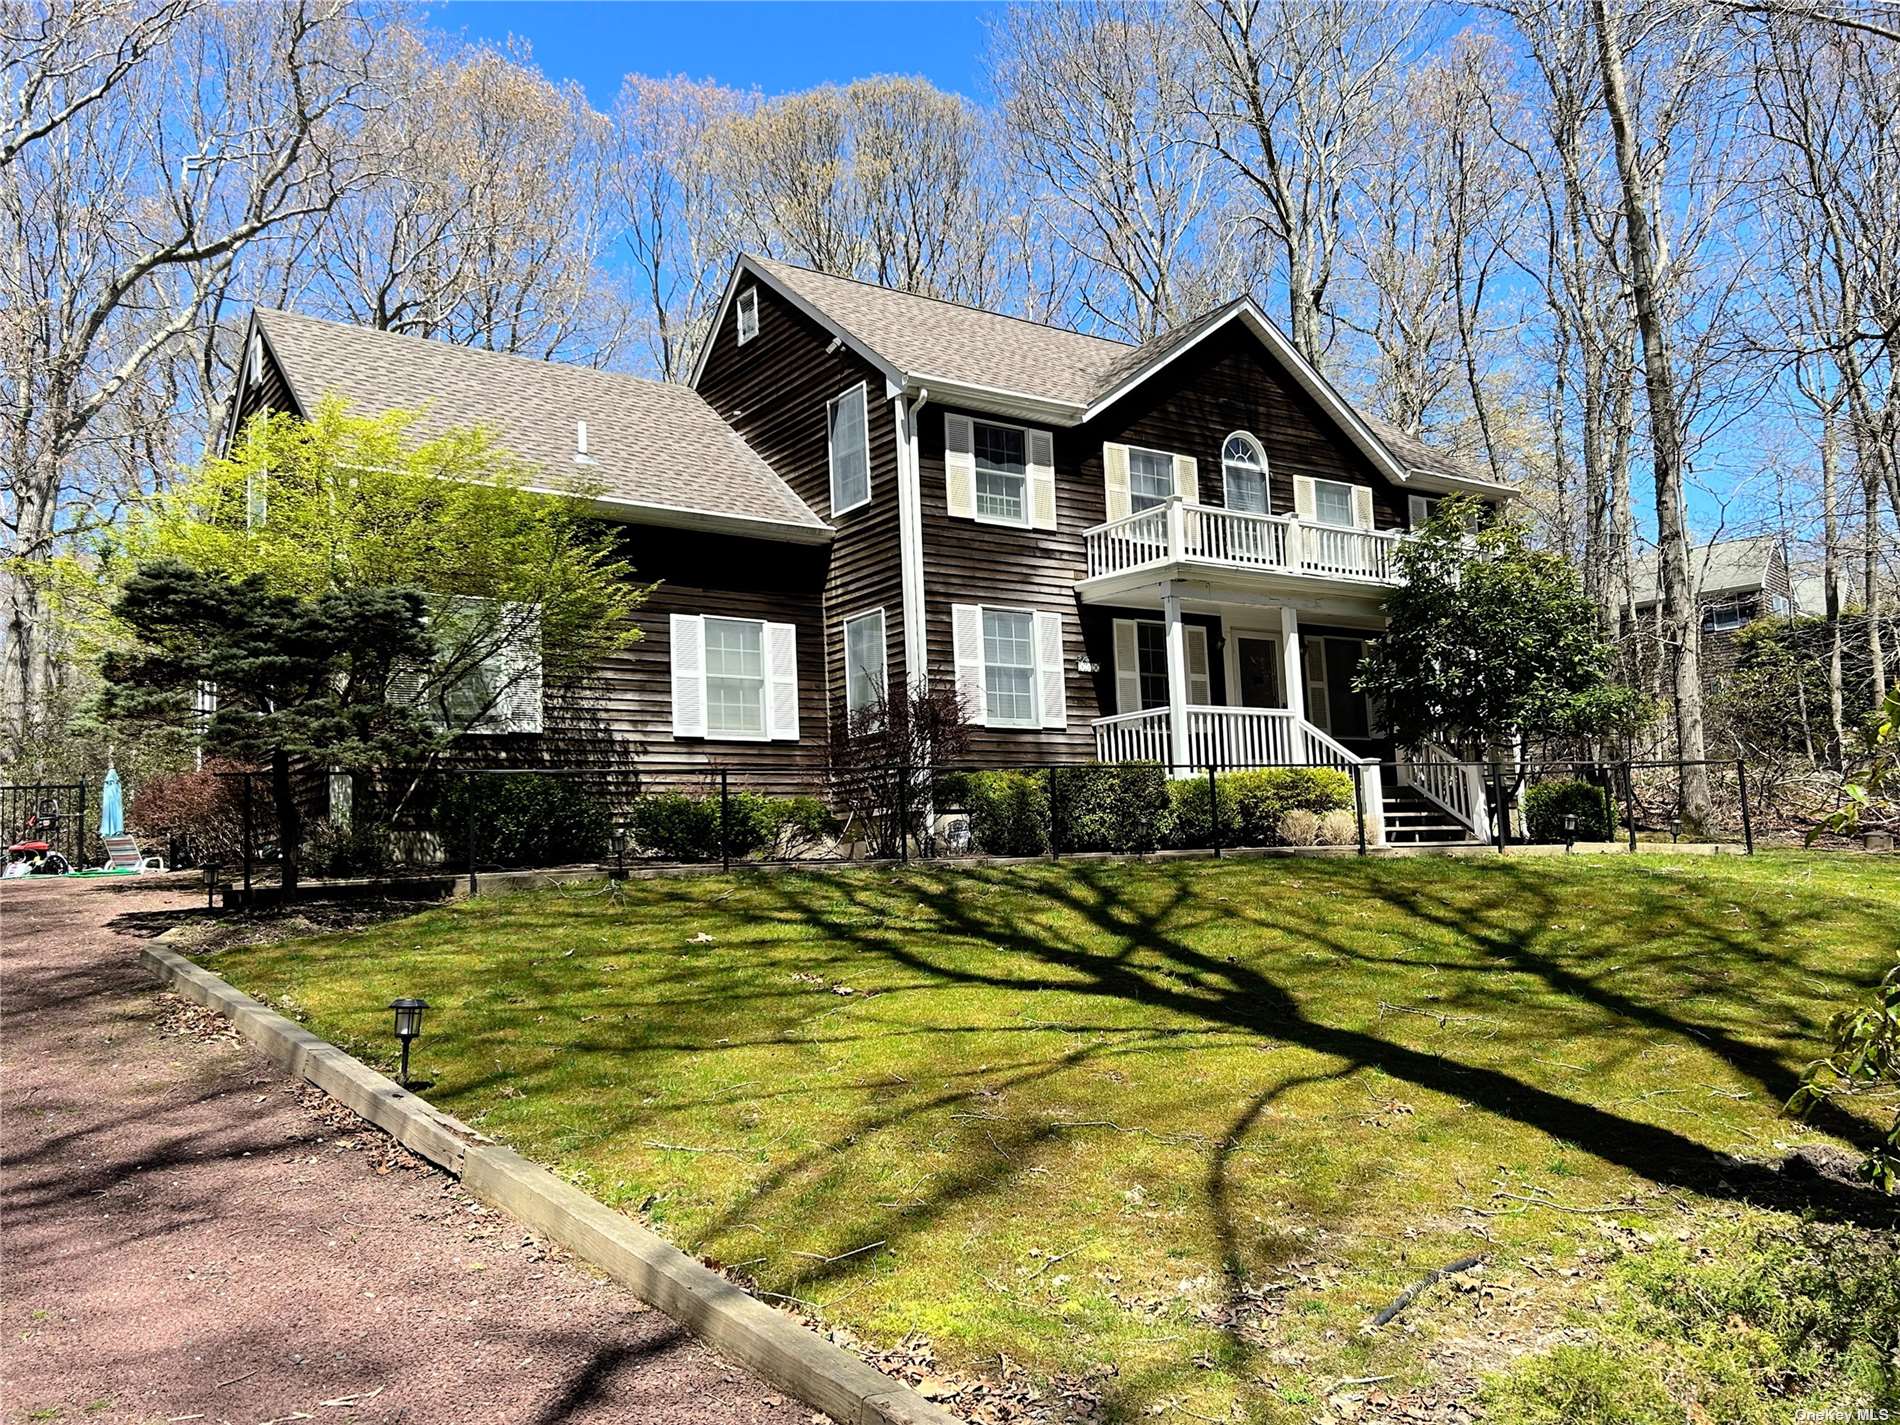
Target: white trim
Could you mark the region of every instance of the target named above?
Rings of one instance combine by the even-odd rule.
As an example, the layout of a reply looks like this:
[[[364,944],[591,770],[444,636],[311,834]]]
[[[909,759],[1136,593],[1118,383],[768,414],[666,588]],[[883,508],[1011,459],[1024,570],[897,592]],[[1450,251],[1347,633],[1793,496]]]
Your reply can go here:
[[[844,673],[844,699],[847,718],[854,717],[859,709],[852,706],[851,689],[851,626],[874,617],[879,621],[878,651],[880,656],[877,677],[885,696],[889,697],[889,627],[884,607],[881,605],[841,618],[839,622]]]
[[[892,398],[896,439],[901,615],[906,683],[912,687],[924,686],[928,673],[927,641],[924,614],[925,609],[918,416],[929,395],[926,390],[910,405],[901,393]]]
[[[748,275],[773,290],[775,294],[820,326],[837,337],[851,350],[879,372],[891,386],[904,390],[909,384],[903,373],[843,327],[832,317],[802,297],[756,263],[751,254],[741,254],[737,259],[715,313],[711,330],[715,335],[723,326],[726,311],[734,299],[741,279]],[[716,339],[703,342],[688,385],[697,390],[709,360],[718,343]]]
[[[872,477],[870,458],[870,436],[868,420],[868,381],[860,380],[826,402],[825,412],[828,462],[828,490],[831,503],[831,516],[835,519],[871,503]],[[838,489],[836,459],[837,452],[832,447],[833,409],[850,398],[854,392],[858,396],[864,467],[864,498],[847,505],[837,504]]]
[[[1055,426],[1068,427],[1083,423],[1085,407],[1082,403],[1058,400],[1012,389],[959,381],[936,373],[917,371],[909,374],[909,383],[926,385],[934,390],[938,400],[979,411],[991,410],[1020,419],[1046,421]]]
[[[737,300],[735,322],[736,345],[742,347],[758,336],[760,323],[759,318],[758,287],[756,283],[739,292]],[[747,331],[748,299],[751,324],[751,330]]]
[[[1220,453],[1221,483],[1223,509],[1237,509],[1232,500],[1232,490],[1228,474],[1227,446],[1236,439],[1246,442],[1256,457],[1255,465],[1262,481],[1263,507],[1258,513],[1270,514],[1272,510],[1270,465],[1262,442],[1245,429],[1236,429],[1222,439]]]
[[[730,515],[685,507],[633,501],[604,496],[576,496],[575,491],[543,486],[522,486],[525,492],[571,499],[581,498],[593,514],[627,523],[769,539],[795,543],[822,544],[830,542],[836,533],[831,527],[762,517]]]
[[[675,661],[681,624],[690,623],[699,625],[699,665],[696,675],[699,690],[698,733],[681,731],[675,690],[674,737],[707,742],[746,742],[797,741],[798,735],[796,724],[797,674],[794,624],[777,624],[765,619],[720,615],[676,615],[671,616],[673,643],[669,651],[670,665]],[[761,730],[758,734],[712,730],[708,715],[705,625],[708,621],[756,625],[760,631],[760,694]],[[773,713],[772,631],[776,628],[789,630],[794,640],[794,660],[791,680],[794,700],[792,731],[783,735],[775,735]],[[683,674],[675,669],[671,677],[676,691],[681,677],[693,675],[694,670],[689,669]]]
[[[973,658],[964,661],[973,663],[980,672],[982,702],[977,721],[986,728],[1009,730],[1035,730],[1043,728],[1041,694],[1040,611],[1032,607],[996,604],[962,605],[976,610],[977,642]],[[987,651],[986,618],[991,613],[1020,615],[1028,619],[1030,632],[1030,694],[1032,701],[1032,715],[1026,720],[1002,720],[991,717],[988,706]]]
[[[1108,394],[1088,404],[1083,419],[1091,420],[1231,322],[1242,319],[1305,390],[1389,479],[1402,484],[1409,480],[1410,470],[1385,444],[1331,384],[1248,298],[1241,298],[1227,316],[1210,323],[1187,342],[1180,343],[1133,372]]]
[[[1021,529],[1034,529],[1029,454],[1029,439],[1032,428],[1010,421],[997,420],[986,416],[970,416],[972,440],[972,451],[973,512],[970,518],[975,522],[1004,528]],[[975,492],[974,482],[976,477],[976,428],[979,424],[1022,433],[1024,452],[1022,519],[1014,520],[982,513],[979,498]]]

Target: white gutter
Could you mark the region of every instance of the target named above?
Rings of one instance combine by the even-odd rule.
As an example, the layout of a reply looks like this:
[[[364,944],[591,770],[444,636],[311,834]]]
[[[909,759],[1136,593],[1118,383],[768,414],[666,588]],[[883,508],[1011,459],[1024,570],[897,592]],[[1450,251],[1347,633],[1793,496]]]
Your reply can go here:
[[[901,391],[892,397],[896,432],[900,570],[904,657],[907,685],[918,690],[928,685],[928,667],[923,574],[919,440],[917,419],[930,398],[929,387],[920,388],[911,404]]]

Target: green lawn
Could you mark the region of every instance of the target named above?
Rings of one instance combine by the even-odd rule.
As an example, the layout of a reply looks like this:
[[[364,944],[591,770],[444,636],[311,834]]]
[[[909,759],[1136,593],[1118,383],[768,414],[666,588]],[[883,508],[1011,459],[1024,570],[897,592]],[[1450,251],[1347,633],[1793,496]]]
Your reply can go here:
[[[1345,1378],[1380,1376],[1392,1396],[1434,1382],[1454,1387],[1603,1330],[1631,1291],[1628,1268],[1658,1242],[1692,1266],[1703,1239],[1797,1222],[1738,1204],[1781,1181],[1732,1158],[1777,1161],[1794,1145],[1835,1141],[1779,1112],[1830,1013],[1875,983],[1900,940],[1900,864],[1784,853],[1753,858],[1244,860],[686,878],[633,883],[622,902],[577,890],[475,900],[353,934],[228,950],[218,970],[375,1062],[392,1062],[386,1002],[421,993],[432,1006],[415,1065],[430,1099],[718,1261],[882,1347],[922,1332],[950,1372],[996,1375],[1001,1355],[1043,1379],[1090,1372],[1109,1414],[1310,1421]],[[1365,1321],[1422,1272],[1483,1250],[1482,1291],[1437,1287],[1384,1331],[1364,1334]],[[1891,1370],[1831,1384],[1787,1387],[1788,1399],[1870,1398],[1891,1390]],[[1662,1362],[1663,1419],[1704,1391],[1691,1367]],[[1836,1216],[1855,1194],[1816,1183],[1811,1207]],[[1663,1338],[1669,1327],[1640,1321],[1617,1328]]]

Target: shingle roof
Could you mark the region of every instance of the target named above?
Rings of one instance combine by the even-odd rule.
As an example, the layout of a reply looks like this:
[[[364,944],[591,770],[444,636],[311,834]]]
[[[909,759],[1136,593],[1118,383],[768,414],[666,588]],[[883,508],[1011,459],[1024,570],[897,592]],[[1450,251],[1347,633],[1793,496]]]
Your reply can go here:
[[[697,392],[686,386],[465,347],[280,311],[258,310],[258,321],[299,402],[309,406],[332,394],[366,415],[401,409],[421,412],[416,428],[422,436],[481,425],[509,452],[544,469],[551,487],[595,486],[603,498],[626,504],[829,530]],[[586,421],[591,465],[577,466],[574,459],[578,421]]]
[[[903,374],[934,376],[969,386],[985,387],[1085,408],[1240,310],[1247,299],[1235,298],[1139,346],[819,272],[771,259],[748,257],[750,262]],[[1463,480],[1488,479],[1465,468],[1459,460],[1380,420],[1361,414],[1363,421],[1406,468]]]
[[[963,384],[989,387],[1071,404],[1086,405],[1111,370],[1136,349],[1127,344],[946,301],[825,274],[774,260],[754,257],[748,260],[902,372],[937,376]]]
[[[1713,542],[1690,549],[1690,583],[1701,598],[1760,589],[1769,584],[1777,551],[1777,540],[1765,535]],[[1634,603],[1641,605],[1660,601],[1659,553],[1652,549],[1640,552],[1632,562],[1631,574]]]

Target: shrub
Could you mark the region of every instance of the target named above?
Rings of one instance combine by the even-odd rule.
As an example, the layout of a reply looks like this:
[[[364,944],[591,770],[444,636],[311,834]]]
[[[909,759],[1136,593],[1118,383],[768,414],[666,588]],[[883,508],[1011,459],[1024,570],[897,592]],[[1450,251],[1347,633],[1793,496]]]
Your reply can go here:
[[[1061,849],[1069,851],[1148,852],[1166,843],[1171,829],[1171,805],[1166,774],[1157,764],[1090,765],[1054,770],[1051,792]]]
[[[788,856],[798,855],[837,832],[837,820],[822,800],[812,796],[772,798],[748,791],[729,792],[724,809],[725,852],[736,859],[759,853]],[[717,792],[703,796],[674,792],[641,796],[632,803],[627,819],[631,839],[641,851],[665,860],[706,861],[722,859],[722,806]]]
[[[202,769],[152,777],[137,786],[127,811],[127,824],[144,842],[176,837],[183,857],[181,864],[202,864],[213,861],[234,862],[242,856],[244,816],[242,778],[229,774],[241,770],[236,763],[207,759]],[[276,819],[267,776],[252,777],[252,820],[254,844],[268,839]]]
[[[371,821],[355,818],[341,822],[323,816],[307,824],[302,857],[303,868],[309,874],[321,877],[349,877],[378,875],[390,869],[394,859],[389,828]]]
[[[1350,811],[1354,803],[1351,776],[1333,768],[1272,768],[1217,774],[1215,794],[1220,802],[1220,832],[1223,846],[1256,846],[1286,843],[1281,828],[1286,814],[1295,810],[1316,816],[1332,811]],[[1192,847],[1211,845],[1210,789],[1205,776],[1179,780],[1171,785],[1176,844]],[[1315,844],[1310,838],[1294,844]]]
[[[467,854],[469,818],[474,818],[473,849],[479,863],[508,867],[550,865],[602,859],[608,850],[612,823],[606,804],[573,778],[540,773],[474,774],[450,778],[438,793],[436,804],[437,825],[447,859],[457,863]]]
[[[1278,839],[1283,844],[1291,846],[1310,846],[1318,844],[1320,829],[1320,817],[1309,810],[1295,808],[1283,814],[1277,828]]]
[[[985,854],[1004,856],[1035,856],[1048,851],[1049,811],[1047,773],[1027,771],[996,771],[969,774],[964,795],[970,818],[972,840],[976,848]]]
[[[1564,841],[1564,817],[1572,813],[1577,817],[1575,837],[1577,841],[1609,841],[1615,836],[1615,820],[1609,792],[1604,788],[1580,778],[1541,783],[1528,789],[1524,798],[1524,812],[1529,840],[1538,844]]]
[[[1340,846],[1357,843],[1358,834],[1358,820],[1355,813],[1337,809],[1320,814],[1317,821],[1317,845]]]

